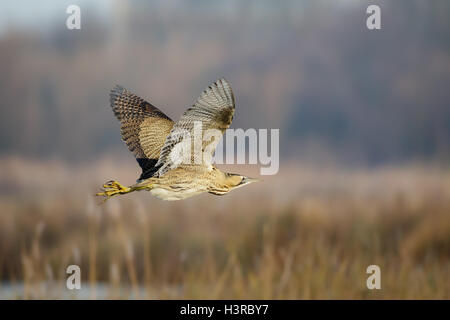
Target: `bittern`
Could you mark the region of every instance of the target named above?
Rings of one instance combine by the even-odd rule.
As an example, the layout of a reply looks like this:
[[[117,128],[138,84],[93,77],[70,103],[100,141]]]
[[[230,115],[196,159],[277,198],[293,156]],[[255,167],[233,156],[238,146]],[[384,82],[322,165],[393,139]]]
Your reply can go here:
[[[152,195],[164,200],[178,200],[183,199],[206,192],[216,195],[224,195],[230,191],[258,180],[238,174],[233,174],[221,171],[212,162],[213,153],[223,133],[231,124],[235,109],[235,101],[231,87],[225,79],[220,79],[205,89],[192,107],[188,108],[176,123],[156,107],[120,86],[116,86],[110,93],[110,102],[114,113],[121,125],[121,135],[129,150],[134,154],[142,172],[136,183],[128,187],[124,186],[116,181],[110,181],[104,184],[101,192],[95,195],[102,196],[106,200],[113,196],[141,190],[150,191]],[[200,144],[201,150],[197,147],[200,157],[195,152],[187,157],[180,150],[190,150],[195,143],[186,142],[186,137],[196,138],[199,133],[218,132],[207,137],[201,137]]]

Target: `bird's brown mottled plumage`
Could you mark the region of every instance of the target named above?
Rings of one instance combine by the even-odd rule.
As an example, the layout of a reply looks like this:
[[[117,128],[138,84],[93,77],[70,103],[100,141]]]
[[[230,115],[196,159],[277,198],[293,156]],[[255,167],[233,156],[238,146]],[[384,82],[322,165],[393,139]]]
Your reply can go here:
[[[176,124],[157,108],[124,88],[117,86],[111,91],[111,106],[121,125],[122,138],[133,153],[142,169],[142,173],[137,183],[129,187],[125,187],[115,181],[111,181],[103,185],[103,192],[96,194],[107,198],[119,194],[123,194],[139,190],[149,190],[154,195],[165,200],[175,200],[184,199],[203,192],[221,195],[256,180],[241,175],[225,173],[215,167],[212,163],[212,155],[223,133],[230,125],[233,119],[235,104],[234,96],[230,86],[225,79],[219,79],[205,90],[197,100],[194,105],[186,110]],[[200,152],[202,153],[200,161],[187,163],[178,161],[177,145],[183,143],[184,134],[188,133],[191,138],[196,135],[196,122],[201,125],[202,134],[208,131],[213,134],[207,139],[201,138],[202,144]]]
[[[160,110],[146,101],[120,86],[116,86],[111,92],[110,97],[111,106],[115,115],[121,124],[121,134],[130,151],[134,154],[138,162],[142,169],[142,173],[140,179],[145,179],[153,176],[157,169],[155,166],[160,155],[160,151],[168,135],[174,124],[174,122]]]
[[[212,129],[220,130],[221,135],[230,125],[233,118],[235,107],[235,102],[233,93],[230,86],[224,79],[220,79],[203,91],[203,92],[194,105],[186,110],[177,123],[175,123],[161,150],[161,154],[157,164],[162,166],[158,170],[157,175],[162,176],[168,171],[177,167],[178,165],[172,161],[171,152],[176,144],[180,143],[183,138],[182,132],[187,131],[192,137],[194,134],[194,122],[201,122],[202,126],[202,132]],[[210,140],[202,140],[202,148],[203,152],[208,152],[206,159],[208,159],[206,165],[209,167],[212,155],[221,137],[214,137]]]

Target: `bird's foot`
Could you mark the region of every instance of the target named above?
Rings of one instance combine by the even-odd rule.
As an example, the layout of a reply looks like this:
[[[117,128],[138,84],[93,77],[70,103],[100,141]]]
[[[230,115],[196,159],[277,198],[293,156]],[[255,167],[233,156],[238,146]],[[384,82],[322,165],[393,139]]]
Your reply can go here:
[[[132,189],[128,187],[121,185],[119,182],[115,181],[108,181],[108,182],[104,184],[102,190],[103,192],[96,193],[96,196],[103,196],[105,201],[109,199],[111,197],[118,194],[124,194],[132,191]]]

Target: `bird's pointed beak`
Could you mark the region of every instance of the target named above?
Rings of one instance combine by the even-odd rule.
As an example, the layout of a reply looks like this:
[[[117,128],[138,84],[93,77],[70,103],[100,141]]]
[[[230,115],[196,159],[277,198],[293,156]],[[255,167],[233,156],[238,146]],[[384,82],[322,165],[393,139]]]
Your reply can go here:
[[[240,184],[242,185],[251,183],[256,182],[262,181],[261,180],[256,178],[244,177],[241,182]]]

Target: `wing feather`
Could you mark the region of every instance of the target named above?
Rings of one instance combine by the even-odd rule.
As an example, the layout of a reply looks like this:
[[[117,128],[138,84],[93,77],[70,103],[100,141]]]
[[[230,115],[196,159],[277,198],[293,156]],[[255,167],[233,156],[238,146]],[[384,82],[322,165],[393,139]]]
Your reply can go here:
[[[173,126],[174,122],[160,110],[143,99],[120,86],[116,86],[110,93],[110,102],[114,113],[121,125],[121,133],[122,139],[136,158],[138,163],[142,169],[142,173],[140,179],[145,179],[151,177],[157,170],[156,163],[160,155],[160,151],[169,133]]]
[[[204,90],[193,106],[187,109],[178,122],[174,125],[166,139],[163,146],[156,166],[160,166],[156,174],[158,177],[163,175],[168,171],[174,169],[182,163],[181,157],[178,153],[177,147],[186,142],[186,132],[189,138],[193,139],[196,132],[194,129],[196,123],[200,123],[203,135],[208,130],[215,129],[219,134],[204,140],[201,136],[202,146],[201,165],[210,166],[213,153],[223,133],[230,125],[233,118],[235,107],[234,95],[230,86],[226,80],[222,78],[217,81]],[[191,151],[193,145],[190,140],[188,142],[191,146]],[[191,163],[194,163],[193,157],[190,157]]]

